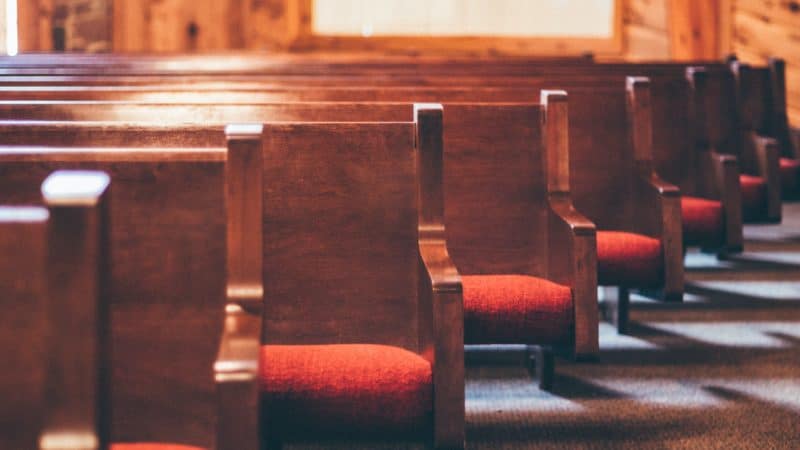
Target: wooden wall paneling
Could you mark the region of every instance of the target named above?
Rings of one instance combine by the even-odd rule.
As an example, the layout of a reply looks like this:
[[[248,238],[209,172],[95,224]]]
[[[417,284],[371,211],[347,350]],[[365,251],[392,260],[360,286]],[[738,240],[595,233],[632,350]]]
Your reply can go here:
[[[743,62],[758,65],[764,65],[769,57],[780,57],[786,61],[787,98],[788,102],[787,111],[790,122],[795,127],[800,126],[800,34],[797,30],[800,25],[800,11],[796,2],[788,0],[778,0],[765,2],[760,0],[737,0],[734,4],[732,19],[732,49]]]
[[[52,30],[53,0],[20,0],[18,6],[19,52],[47,51],[52,49]]]
[[[638,60],[669,59],[669,48],[667,10],[666,0],[626,0],[623,5],[623,11],[624,19],[623,32],[625,40],[625,50],[624,55],[626,60]]]
[[[241,48],[244,42],[243,21],[249,5],[260,2],[246,2],[242,0],[115,0],[113,16],[114,40],[114,50],[118,52],[185,52],[226,50]],[[257,22],[258,17],[252,17],[248,19]],[[257,26],[265,26],[262,22]]]
[[[668,0],[669,34],[671,53],[672,58],[678,60],[709,59],[715,59],[721,56],[719,38],[722,25],[720,11],[727,3],[723,0],[694,1],[690,0]]]

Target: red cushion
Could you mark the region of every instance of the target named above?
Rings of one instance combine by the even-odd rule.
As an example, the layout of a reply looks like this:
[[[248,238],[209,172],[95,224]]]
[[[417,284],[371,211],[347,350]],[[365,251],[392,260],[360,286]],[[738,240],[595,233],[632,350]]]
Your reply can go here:
[[[780,164],[780,168],[782,192],[787,195],[795,194],[798,189],[798,185],[800,174],[800,160],[788,158],[780,158],[779,162]]]
[[[660,240],[639,234],[614,231],[597,231],[597,240],[598,284],[612,286],[641,287],[654,287],[662,284],[663,272],[663,260],[661,244]]]
[[[462,277],[464,309],[465,344],[523,343],[532,344],[551,344],[569,341],[573,327],[573,304],[571,288],[535,277],[519,275],[475,275]]]
[[[354,432],[363,435],[375,433],[424,433],[431,429],[432,415],[432,369],[430,363],[420,355],[398,347],[366,344],[339,344],[335,345],[265,345],[261,349],[260,382],[268,429],[291,435],[308,432],[337,434]]]
[[[766,182],[763,178],[742,174],[740,177],[740,181],[742,200],[742,212],[744,220],[752,220],[761,218],[766,214],[767,196],[767,191]]]
[[[188,446],[173,444],[151,443],[113,443],[110,450],[202,450],[200,447]]]
[[[683,239],[686,244],[693,245],[705,245],[712,246],[721,244],[724,233],[723,225],[724,221],[722,202],[694,197],[683,196],[681,200],[681,204],[683,231]]]

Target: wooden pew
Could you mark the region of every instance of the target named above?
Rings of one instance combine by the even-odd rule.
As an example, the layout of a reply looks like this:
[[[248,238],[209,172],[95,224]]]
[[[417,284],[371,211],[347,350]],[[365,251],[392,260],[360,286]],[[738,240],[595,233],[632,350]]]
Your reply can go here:
[[[263,310],[264,324],[261,372],[262,399],[268,443],[290,440],[350,437],[431,441],[436,448],[462,448],[464,444],[464,403],[463,320],[460,278],[448,255],[443,224],[441,108],[417,107],[416,126],[411,123],[308,123],[264,125],[263,164],[257,164],[261,152],[256,139],[235,167],[245,169],[247,176],[263,168],[263,211],[248,203],[254,218],[263,214],[263,228],[253,225],[243,240],[251,243],[263,229]]]
[[[0,258],[0,306],[3,310],[0,320],[0,353],[4,357],[5,368],[0,377],[0,449],[34,449],[37,445],[44,400],[45,356],[47,325],[45,314],[47,302],[46,271],[46,238],[48,211],[41,207],[0,207],[0,253],[15,256]]]
[[[714,149],[719,152],[736,156],[739,162],[741,171],[740,182],[742,201],[742,215],[745,223],[780,222],[781,214],[779,160],[774,140],[759,136],[752,121],[753,117],[745,106],[745,114],[741,114],[743,104],[756,104],[763,99],[742,91],[738,67],[739,63],[734,63],[734,69],[727,72],[709,72],[701,68],[687,68],[687,75],[695,87],[697,102],[702,105],[697,107],[696,111],[702,111],[705,117],[697,121],[706,126],[698,135],[697,145]]]
[[[465,155],[473,155],[476,167],[466,166],[464,170],[474,171],[487,166],[476,159],[477,155],[490,155],[490,149],[501,153],[493,157],[498,163],[511,154],[538,161],[544,151],[539,140],[541,115],[539,105],[515,105],[455,103],[446,105],[449,112],[444,118],[447,167],[461,167]],[[10,122],[0,125],[0,135],[6,143],[36,145],[85,145],[155,147],[221,145],[221,126],[180,124],[170,125],[112,123],[36,122],[20,123]],[[549,277],[547,269],[548,246],[534,242],[523,245],[516,241],[507,248],[515,248],[508,262],[495,265],[480,260],[481,254],[489,249],[481,246],[482,252],[470,250],[474,243],[474,232],[462,237],[458,234],[449,236],[457,264],[480,268],[482,273],[490,268],[511,270],[564,283],[568,278]],[[558,344],[560,348],[568,347],[568,353],[587,358],[597,352],[596,282],[593,276],[594,266],[588,263],[577,264],[582,270],[572,275],[574,293],[574,337]],[[405,121],[414,115],[411,104],[364,104],[356,105],[319,106],[321,112],[317,113],[306,104],[299,110],[302,114],[286,109],[279,114],[256,116],[262,119],[283,120],[290,118],[319,119]],[[523,197],[500,195],[495,203],[507,205],[508,210],[494,218],[494,223],[487,224],[484,230],[506,230],[511,235],[519,234],[518,230],[531,228],[529,215],[517,216],[511,212],[525,210],[532,212],[548,206],[545,202]],[[465,186],[458,169],[445,171],[445,184],[457,186],[447,189],[448,214],[461,209],[464,213],[471,211],[477,216],[470,219],[454,217],[450,229],[462,229],[457,224],[463,221],[472,225],[488,220],[482,211],[473,211],[474,198],[458,194],[463,189],[477,189],[483,196],[494,195],[479,186]],[[536,166],[526,166],[532,173],[518,175],[526,183],[541,177]],[[568,252],[557,252],[573,264],[579,262],[578,255]],[[556,241],[560,247],[571,245],[563,232]],[[521,170],[517,162],[507,161],[510,170]],[[494,238],[498,243],[515,237]],[[497,249],[498,255],[507,255],[509,251]],[[544,190],[535,192],[544,199]],[[486,142],[494,142],[496,146],[487,147]],[[546,229],[540,235],[547,236]],[[113,117],[103,113],[106,118]]]
[[[113,347],[110,400],[115,407],[110,432],[116,442],[153,441],[174,442],[212,448],[215,440],[217,419],[216,385],[212,373],[224,320],[225,274],[218,274],[225,265],[223,180],[224,148],[147,151],[115,149],[35,148],[5,147],[0,150],[3,201],[13,204],[41,204],[37,187],[53,169],[99,169],[108,172],[116,181],[110,196],[110,288],[108,305],[111,317],[110,343]]]
[[[756,72],[750,79],[751,90],[756,90],[756,95],[761,94],[764,101],[758,103],[759,108],[754,113],[760,122],[758,130],[764,135],[774,138],[777,142],[781,177],[781,194],[784,199],[795,200],[800,198],[800,153],[797,149],[799,143],[793,135],[797,135],[797,131],[791,129],[787,113],[786,98],[786,64],[782,59],[771,58],[766,68],[750,68],[750,72]]]
[[[770,100],[768,115],[768,125],[769,135],[778,140],[781,149],[780,153],[782,157],[795,160],[800,159],[800,149],[797,138],[800,134],[797,129],[792,129],[789,123],[787,109],[787,97],[785,60],[778,58],[771,58],[768,63]]]
[[[690,103],[694,96],[689,82],[682,76],[658,76],[652,84],[656,169],[667,181],[679,185],[685,194],[698,198],[683,201],[688,204],[686,243],[725,253],[742,251],[741,210],[737,174],[729,175],[737,170],[735,158],[710,151],[705,145],[694,146],[689,139],[691,134],[689,117]],[[476,101],[511,102],[529,99],[534,93],[555,83],[544,79],[528,79],[526,87],[421,87],[417,86],[361,87],[324,86],[307,89],[288,87],[269,87],[262,90],[247,88],[212,92],[190,91],[166,91],[156,86],[142,88],[102,87],[37,88],[21,92],[5,91],[0,97],[49,100],[67,98],[86,100],[138,101],[172,103],[196,102],[239,103],[287,101],[439,101]],[[558,85],[571,91],[591,89],[606,89],[610,86],[621,85],[625,79],[617,74],[587,77],[559,77]],[[701,199],[710,199],[721,202],[725,220],[724,232],[705,229],[696,232],[691,228],[692,217],[708,217],[703,208],[720,208]]]
[[[572,108],[570,124],[571,154],[580,154],[572,160],[581,162],[572,168],[573,193],[577,209],[587,214],[591,220],[599,224],[601,229],[633,232],[654,237],[659,236],[659,245],[664,244],[663,260],[657,264],[664,272],[646,284],[652,288],[664,287],[663,298],[680,299],[683,287],[680,227],[680,210],[661,212],[659,198],[634,198],[630,195],[622,194],[622,201],[617,200],[618,193],[633,189],[634,185],[623,187],[623,183],[639,183],[628,136],[628,126],[626,118],[626,97],[624,86],[615,89],[574,91],[574,103],[580,107]],[[65,103],[35,106],[15,105],[13,115],[0,112],[3,117],[29,117],[54,118],[63,112],[65,119],[105,119],[128,120],[169,117],[173,120],[219,120],[240,121],[255,111],[248,106],[243,109],[240,105],[207,106],[208,115],[199,107],[189,107],[185,105],[153,105],[100,103]],[[311,104],[280,104],[282,115],[296,106],[304,115],[289,115],[290,120],[304,117],[308,120]],[[607,167],[603,176],[598,177],[596,171],[598,163],[606,167],[610,161],[623,161],[619,167]],[[649,222],[652,217],[661,217],[665,213],[675,223],[663,228],[660,218],[655,224]],[[258,107],[272,112],[276,106],[264,104]],[[609,159],[607,151],[622,153]],[[276,120],[277,115],[255,117]],[[446,129],[469,129],[460,125]],[[357,105],[364,112],[369,104]],[[341,103],[335,110],[339,111],[347,106]],[[391,104],[379,103],[380,107],[389,108]],[[51,106],[56,108],[56,113],[49,112]],[[474,129],[480,124],[472,124],[469,128]],[[20,108],[32,108],[22,113]],[[613,207],[598,207],[610,203]],[[626,321],[620,321],[622,331]],[[607,235],[613,239],[620,235]],[[456,103],[445,106],[452,108]]]
[[[43,406],[41,430],[36,448],[45,449],[75,448],[79,449],[108,448],[111,442],[111,397],[109,387],[112,375],[111,354],[111,331],[114,325],[110,314],[109,293],[111,282],[108,276],[109,253],[108,194],[111,179],[105,172],[56,171],[47,177],[41,185],[41,195],[49,210],[46,271],[48,298],[45,316],[48,324],[48,336],[45,357],[47,368],[44,381],[45,402]]]
[[[355,291],[363,292],[363,286],[348,286],[342,283],[337,290],[321,291],[314,288],[314,292],[331,294],[338,300],[323,310],[306,307],[292,307],[297,298],[291,296],[282,296],[283,302],[268,303],[264,309],[264,314],[268,321],[263,335],[265,343],[282,344],[303,342],[310,345],[330,339],[348,342],[375,342],[393,345],[420,353],[433,364],[433,384],[438,387],[432,392],[433,408],[428,409],[436,418],[436,428],[429,423],[423,424],[423,428],[430,429],[430,439],[435,441],[438,447],[452,448],[463,446],[464,400],[463,352],[463,341],[460,294],[460,286],[455,268],[447,263],[448,259],[441,236],[437,234],[428,235],[436,230],[435,216],[422,215],[422,219],[431,221],[420,228],[421,237],[426,237],[417,245],[417,225],[399,235],[390,227],[416,224],[417,193],[414,160],[414,126],[411,122],[382,124],[322,124],[276,125],[267,129],[275,131],[267,137],[290,141],[293,152],[301,148],[309,148],[304,154],[310,163],[319,160],[311,153],[327,147],[318,145],[322,141],[342,149],[349,148],[356,142],[363,140],[364,145],[356,145],[352,147],[376,155],[381,152],[388,157],[382,163],[380,158],[373,156],[369,159],[350,161],[348,168],[350,175],[341,180],[338,165],[325,165],[334,172],[330,180],[332,184],[354,181],[358,183],[367,183],[385,182],[387,174],[367,176],[369,171],[358,170],[358,164],[369,164],[371,168],[380,163],[389,173],[389,178],[406,183],[406,189],[397,191],[395,186],[378,187],[361,193],[365,200],[374,200],[380,202],[354,203],[342,203],[342,197],[336,195],[330,200],[337,204],[344,216],[336,220],[336,214],[327,214],[335,222],[340,219],[349,224],[353,217],[352,212],[346,213],[348,205],[356,209],[356,213],[369,220],[363,224],[369,227],[371,237],[388,239],[383,249],[396,251],[395,257],[405,253],[407,257],[386,259],[386,254],[372,250],[374,241],[370,240],[370,246],[358,246],[361,252],[354,255],[351,247],[333,247],[348,251],[346,260],[367,271],[365,278],[355,278],[356,281],[368,282],[371,288],[379,287],[375,294],[368,297],[357,297],[353,295]],[[158,378],[170,380],[169,390],[161,390],[149,383],[146,390],[141,383],[145,378],[138,378],[132,373],[125,373],[125,383],[117,383],[113,398],[115,404],[122,404],[122,414],[115,415],[114,440],[128,441],[159,440],[196,444],[201,441],[197,435],[180,434],[186,429],[197,432],[197,423],[206,418],[198,418],[197,412],[203,397],[202,392],[193,392],[193,404],[188,404],[188,398],[182,398],[181,384],[191,386],[198,382],[200,378],[210,378],[209,366],[196,374],[186,370],[186,359],[200,359],[200,345],[182,342],[181,351],[188,354],[184,359],[179,354],[158,355],[156,349],[172,352],[175,346],[165,339],[182,333],[179,328],[192,317],[174,317],[174,311],[180,308],[179,300],[172,302],[164,313],[172,312],[175,323],[167,329],[161,319],[161,329],[169,330],[168,335],[151,336],[153,329],[143,329],[140,319],[135,330],[130,330],[133,342],[128,342],[124,339],[112,339],[117,348],[123,347],[124,362],[135,362],[137,368],[145,365],[152,370],[148,375],[153,376],[158,372]],[[157,204],[179,196],[181,186],[173,180],[171,186],[160,185],[161,200],[146,197],[147,190],[157,187],[159,178],[163,179],[170,172],[169,163],[176,164],[187,173],[194,170],[193,182],[215,186],[221,191],[222,183],[215,183],[198,155],[210,150],[175,149],[156,151],[137,150],[104,152],[100,150],[81,149],[77,151],[62,150],[62,159],[80,160],[93,159],[107,162],[116,178],[121,181],[114,193],[127,190],[130,197],[116,202],[118,206],[111,211],[121,211],[128,216],[116,217],[113,221],[117,228],[112,227],[112,239],[111,258],[114,268],[130,262],[116,249],[130,245],[127,241],[119,246],[119,240],[131,241],[127,236],[114,235],[121,229],[131,233],[131,226],[138,225],[131,218],[150,214],[147,221],[159,221],[150,211],[137,211],[130,206],[144,203]],[[265,275],[271,283],[264,286],[271,299],[278,299],[278,293],[285,289],[308,289],[314,286],[302,288],[290,278],[276,277],[275,258],[288,261],[277,266],[287,270],[292,267],[293,255],[299,252],[306,256],[297,261],[314,261],[313,252],[326,252],[329,248],[314,245],[309,249],[290,249],[279,243],[286,239],[294,239],[294,233],[282,233],[265,236],[264,246],[268,249],[281,249],[289,251],[290,255],[265,249]],[[38,168],[48,165],[42,160],[58,160],[58,150],[47,152],[41,149],[17,149],[6,151],[12,156],[5,159],[3,166],[5,173],[4,180],[21,189],[27,180],[37,177]],[[249,311],[250,316],[260,302],[255,300],[252,278],[252,273],[239,277],[239,281],[227,286],[228,303],[236,299],[235,305],[228,304],[227,312],[239,315]],[[206,212],[215,210],[207,200],[205,206],[198,206],[196,201],[190,202],[180,211],[168,211],[196,223],[204,229],[210,226]],[[140,414],[144,408],[138,403],[147,400],[168,410],[164,412],[149,410],[146,418],[134,424],[127,422],[120,423],[119,416],[131,414],[131,409],[137,408]],[[330,271],[340,266],[335,264],[321,272],[316,269],[322,266],[304,266],[315,283],[342,281],[341,272],[337,275]],[[112,272],[112,313],[116,309],[123,314],[113,317],[114,323],[137,320],[135,309],[119,311],[116,295],[122,296],[129,293],[114,292],[114,288],[124,283],[116,283]],[[261,150],[257,136],[237,131],[229,138],[250,152]],[[272,140],[268,140],[264,152],[270,163],[284,162],[287,148]],[[252,392],[233,387],[226,390],[228,401],[223,404],[223,411],[239,405],[235,398],[243,398],[253,404]],[[192,237],[191,227],[181,226],[180,221],[173,219],[172,225],[186,236],[183,241],[202,247],[214,244],[214,238],[205,242]],[[272,205],[276,202],[282,203],[286,200],[284,191],[279,192],[271,188],[263,191],[268,213],[265,217],[271,217]],[[198,295],[184,297],[191,302],[192,313],[196,322],[208,322],[216,314],[198,310],[196,303]],[[400,203],[394,202],[380,203],[382,197],[409,200],[411,208],[387,215],[379,206],[395,211]],[[260,217],[256,216],[248,209],[249,224],[238,229],[260,232]],[[224,340],[219,352],[222,362],[231,359],[224,356],[231,352],[240,353],[235,344],[226,345]],[[140,349],[147,355],[137,359],[134,353],[137,342],[155,338],[159,339]],[[128,400],[117,392],[131,389],[124,384],[135,385],[136,403]],[[227,377],[220,377],[220,372],[230,371],[230,364],[217,361],[217,382],[224,381]],[[332,228],[324,228],[323,234],[334,237],[339,242],[348,235],[344,229],[330,235]],[[165,357],[184,360],[180,371],[171,369]],[[137,308],[149,316],[162,314],[155,305]],[[120,154],[139,163],[144,163],[145,167],[137,168],[120,160]],[[240,249],[243,242],[250,246],[254,240],[249,238],[244,242],[240,234],[232,247]],[[338,257],[334,256],[318,255],[316,261],[323,265]],[[403,275],[399,272],[386,267],[401,264],[411,272]],[[196,199],[207,199],[210,192],[193,189]],[[189,335],[194,339],[209,334],[207,326],[204,331],[196,330]],[[177,245],[168,241],[161,241],[168,255]],[[149,259],[160,259],[158,248],[149,248]],[[31,165],[20,164],[12,168],[10,161],[38,161]],[[425,276],[417,273],[422,267],[430,278],[429,285],[425,291]],[[214,278],[214,269],[209,269],[198,278]],[[146,164],[156,158],[159,165],[154,169],[147,170]],[[413,245],[409,248],[400,237],[414,237]],[[326,158],[337,158],[346,152],[328,152]],[[307,319],[317,317],[320,321],[317,326],[308,325]],[[163,229],[156,231],[151,229],[145,232],[166,237]],[[351,236],[352,244],[361,239],[363,235],[359,232]],[[347,320],[331,321],[338,314],[346,314]],[[435,179],[424,182],[422,186],[435,187]],[[397,379],[391,379],[391,391],[397,390]],[[208,430],[202,437],[213,439],[213,430]],[[274,175],[276,169],[267,165],[267,174]],[[283,183],[297,183],[297,178],[286,178]],[[277,374],[268,372],[261,372],[262,379]],[[235,266],[240,268],[249,267],[249,260]],[[228,184],[228,192],[238,192],[234,185]],[[421,256],[425,264],[418,267],[417,255]],[[253,217],[259,217],[259,226],[253,226]],[[233,323],[227,331],[236,331],[239,327]],[[427,143],[431,137],[423,136],[418,141]],[[223,301],[216,301],[218,309],[226,305]],[[145,428],[154,421],[155,430]],[[288,308],[297,316],[292,321]],[[290,227],[295,231],[302,232],[302,227]],[[192,261],[183,260],[182,264],[194,265]],[[388,284],[371,283],[386,279]],[[437,212],[435,203],[428,211]],[[375,301],[382,297],[386,300],[383,304]],[[247,301],[242,301],[243,294],[251,298]],[[239,201],[238,206],[247,204],[244,199]],[[146,240],[139,238],[137,248]],[[407,296],[410,292],[420,292],[411,297]],[[226,433],[225,436],[236,436],[238,433]],[[303,138],[307,139],[305,144],[309,147],[302,147]],[[376,265],[380,261],[387,262],[384,266]],[[114,362],[115,367],[121,364],[117,358]],[[240,369],[252,366],[238,364]],[[424,306],[427,302],[431,303],[429,310]],[[395,165],[399,161],[405,161],[401,166]],[[253,166],[239,163],[239,167]],[[130,372],[133,367],[127,367],[125,372]],[[78,165],[95,165],[84,163],[74,163]],[[354,309],[346,305],[363,307]],[[211,263],[218,259],[209,257]],[[140,279],[132,282],[148,282]],[[381,223],[388,227],[382,230]],[[237,237],[235,232],[228,237]],[[224,267],[218,263],[215,268]],[[360,265],[369,260],[370,264]],[[162,266],[161,272],[168,271]],[[187,417],[187,412],[191,412],[191,417]],[[263,424],[259,431],[264,432]],[[168,431],[172,437],[165,436]],[[272,428],[273,435],[278,433]],[[205,448],[212,447],[204,443]],[[177,205],[170,205],[172,210]],[[273,181],[279,178],[272,176]],[[229,448],[244,448],[233,446]]]
[[[11,335],[3,341],[5,358],[17,368],[0,378],[3,395],[1,441],[3,448],[80,449],[108,449],[111,441],[112,394],[110,385],[112,368],[110,357],[113,352],[110,336],[116,325],[111,316],[110,291],[108,223],[108,176],[101,172],[56,171],[42,183],[42,207],[0,207],[0,226],[3,230],[2,248],[8,254],[16,254],[17,258],[3,258],[8,264],[2,272],[3,304],[9,321],[5,329]],[[115,450],[141,447],[114,444]],[[221,445],[216,448],[255,448]],[[241,433],[244,429],[240,424],[235,430]],[[245,443],[240,433],[238,443]],[[226,381],[217,381],[223,387]]]

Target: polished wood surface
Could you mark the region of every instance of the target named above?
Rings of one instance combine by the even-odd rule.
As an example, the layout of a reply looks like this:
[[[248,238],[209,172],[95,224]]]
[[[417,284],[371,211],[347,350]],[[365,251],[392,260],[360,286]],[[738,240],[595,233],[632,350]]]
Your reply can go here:
[[[112,400],[110,385],[112,373],[111,360],[112,343],[110,339],[113,325],[111,314],[111,286],[108,212],[110,195],[110,177],[102,172],[55,171],[42,182],[41,193],[44,203],[49,208],[47,269],[48,297],[46,314],[48,325],[46,358],[47,368],[45,383],[46,406],[38,449],[73,448],[79,450],[108,449],[111,440]]]
[[[168,441],[212,447],[216,420],[215,389],[211,370],[223,325],[225,282],[225,223],[223,187],[224,147],[215,151],[167,149],[158,152],[114,149],[52,149],[15,147],[0,149],[3,202],[18,204],[40,203],[37,187],[53,169],[89,169],[106,171],[114,181],[110,202],[111,320],[114,325],[111,331],[113,402],[115,406],[112,434],[117,441]]]
[[[548,246],[544,244],[549,213],[538,212],[548,210],[543,173],[537,166],[543,157],[539,127],[541,116],[538,107],[522,105],[446,103],[445,108],[451,112],[444,117],[446,168],[445,175],[448,232],[453,256],[460,268],[468,273],[523,273],[546,277],[548,270]],[[213,125],[206,130],[199,126],[178,125],[173,132],[161,125],[90,124],[42,123],[15,124],[7,123],[0,127],[0,133],[10,142],[26,142],[39,145],[56,145],[63,140],[73,145],[90,145],[94,141],[116,146],[126,142],[130,145],[199,145],[198,136],[213,136]],[[572,252],[565,252],[562,256],[554,257],[562,267],[554,272],[555,279],[570,284],[575,280],[576,302],[581,305],[576,316],[583,307],[588,312],[584,319],[577,320],[576,333],[583,337],[575,342],[578,353],[590,354],[596,350],[596,318],[591,312],[596,299],[594,278],[586,275],[573,279],[575,267],[583,268],[582,273],[592,272],[594,265],[575,260]],[[411,115],[411,104],[386,104],[332,105],[323,103],[315,106],[321,113],[314,113],[311,104],[304,104],[286,118],[292,118],[306,112],[312,112],[308,117],[331,116],[330,108],[335,108],[341,120],[402,119]],[[532,199],[520,198],[518,193],[530,191],[529,183],[538,183],[539,197]],[[561,246],[572,240],[570,232],[558,239]],[[570,214],[571,201],[562,205],[563,214]],[[499,190],[487,191],[484,182],[495,185]],[[567,164],[563,147],[560,154],[562,167]],[[491,215],[483,214],[487,207],[496,212]],[[561,175],[561,183],[568,182],[568,177]],[[462,177],[462,173],[472,173],[471,177]],[[476,199],[485,199],[486,203],[476,203]],[[287,103],[283,111],[292,111]],[[88,115],[97,113],[86,108]],[[520,161],[529,161],[521,166]]]
[[[226,252],[226,295],[224,328],[214,369],[218,400],[218,420],[217,449],[258,448],[269,430],[263,430],[260,417],[258,380],[264,294],[262,274],[263,268],[262,199],[263,191],[262,168],[262,141],[263,127],[259,124],[227,126],[225,134],[229,145],[225,171]]]
[[[438,104],[414,104],[418,209],[418,249],[419,253],[417,294],[419,302],[418,351],[430,361],[433,367],[434,399],[434,430],[433,443],[436,448],[463,448],[465,437],[465,383],[463,309],[462,287],[459,273],[448,252],[447,233],[445,228],[443,170],[445,158],[443,146],[443,107]]]
[[[4,309],[0,319],[0,353],[4,357],[5,368],[0,376],[0,428],[0,449],[33,449],[37,447],[45,399],[44,386],[48,337],[47,316],[47,286],[46,267],[48,210],[41,207],[12,207],[2,206],[0,210],[0,251],[4,255],[16,255],[12,258],[6,257],[0,259],[0,306]]]
[[[724,153],[731,153],[739,158],[742,172],[748,174],[761,177],[765,180],[767,187],[767,200],[765,217],[750,219],[757,222],[780,222],[782,217],[779,160],[781,151],[779,142],[771,137],[764,135],[768,122],[767,112],[770,103],[769,72],[764,69],[755,69],[738,61],[731,61],[730,66],[730,75],[716,78],[710,85],[722,90],[716,94],[718,97],[731,99],[730,106],[735,112],[731,115],[718,115],[721,133],[718,142]]]
[[[643,77],[628,77],[626,81],[628,122],[630,130],[629,134],[637,173],[640,177],[636,192],[640,198],[649,198],[655,200],[658,213],[655,217],[655,221],[643,220],[647,225],[647,231],[659,237],[664,255],[664,298],[668,300],[680,300],[683,292],[683,247],[679,188],[661,180],[653,164],[653,155],[652,106],[650,92],[650,80]]]

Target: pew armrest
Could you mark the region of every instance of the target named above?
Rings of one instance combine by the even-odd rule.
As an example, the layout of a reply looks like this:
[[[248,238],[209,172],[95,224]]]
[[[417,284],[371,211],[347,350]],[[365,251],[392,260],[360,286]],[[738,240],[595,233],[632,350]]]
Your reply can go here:
[[[222,337],[213,370],[217,389],[218,411],[217,449],[221,450],[249,448],[260,448],[261,442],[259,412],[259,392],[258,377],[262,316],[248,312],[235,303],[229,303],[226,307]]]
[[[639,196],[638,207],[643,209],[637,213],[641,216],[641,220],[634,221],[636,227],[634,231],[661,239],[664,260],[663,289],[663,300],[682,300],[684,284],[683,265],[683,246],[680,189],[676,186],[665,181],[653,170],[642,170],[637,178],[639,181],[637,189]],[[647,205],[652,205],[653,209],[649,209]]]
[[[713,170],[717,196],[723,207],[725,234],[723,244],[723,251],[731,253],[739,252],[743,250],[742,210],[738,160],[735,156],[709,151],[708,153]]]
[[[434,393],[434,440],[436,448],[463,448],[465,436],[464,424],[465,420],[465,393],[463,306],[461,278],[449,255],[444,239],[421,239],[419,244],[420,258],[419,264],[420,332],[420,346],[423,355],[431,364],[433,373]]]
[[[767,220],[770,222],[780,222],[782,214],[781,207],[781,191],[779,161],[779,145],[775,139],[754,134],[751,137],[756,158],[758,175],[766,181],[767,189]]]
[[[568,193],[550,194],[549,223],[549,241],[554,244],[548,252],[548,279],[571,287],[573,292],[574,314],[574,346],[573,350],[575,358],[590,358],[597,355],[599,351],[598,330],[597,279],[596,229],[595,224],[575,210]]]

